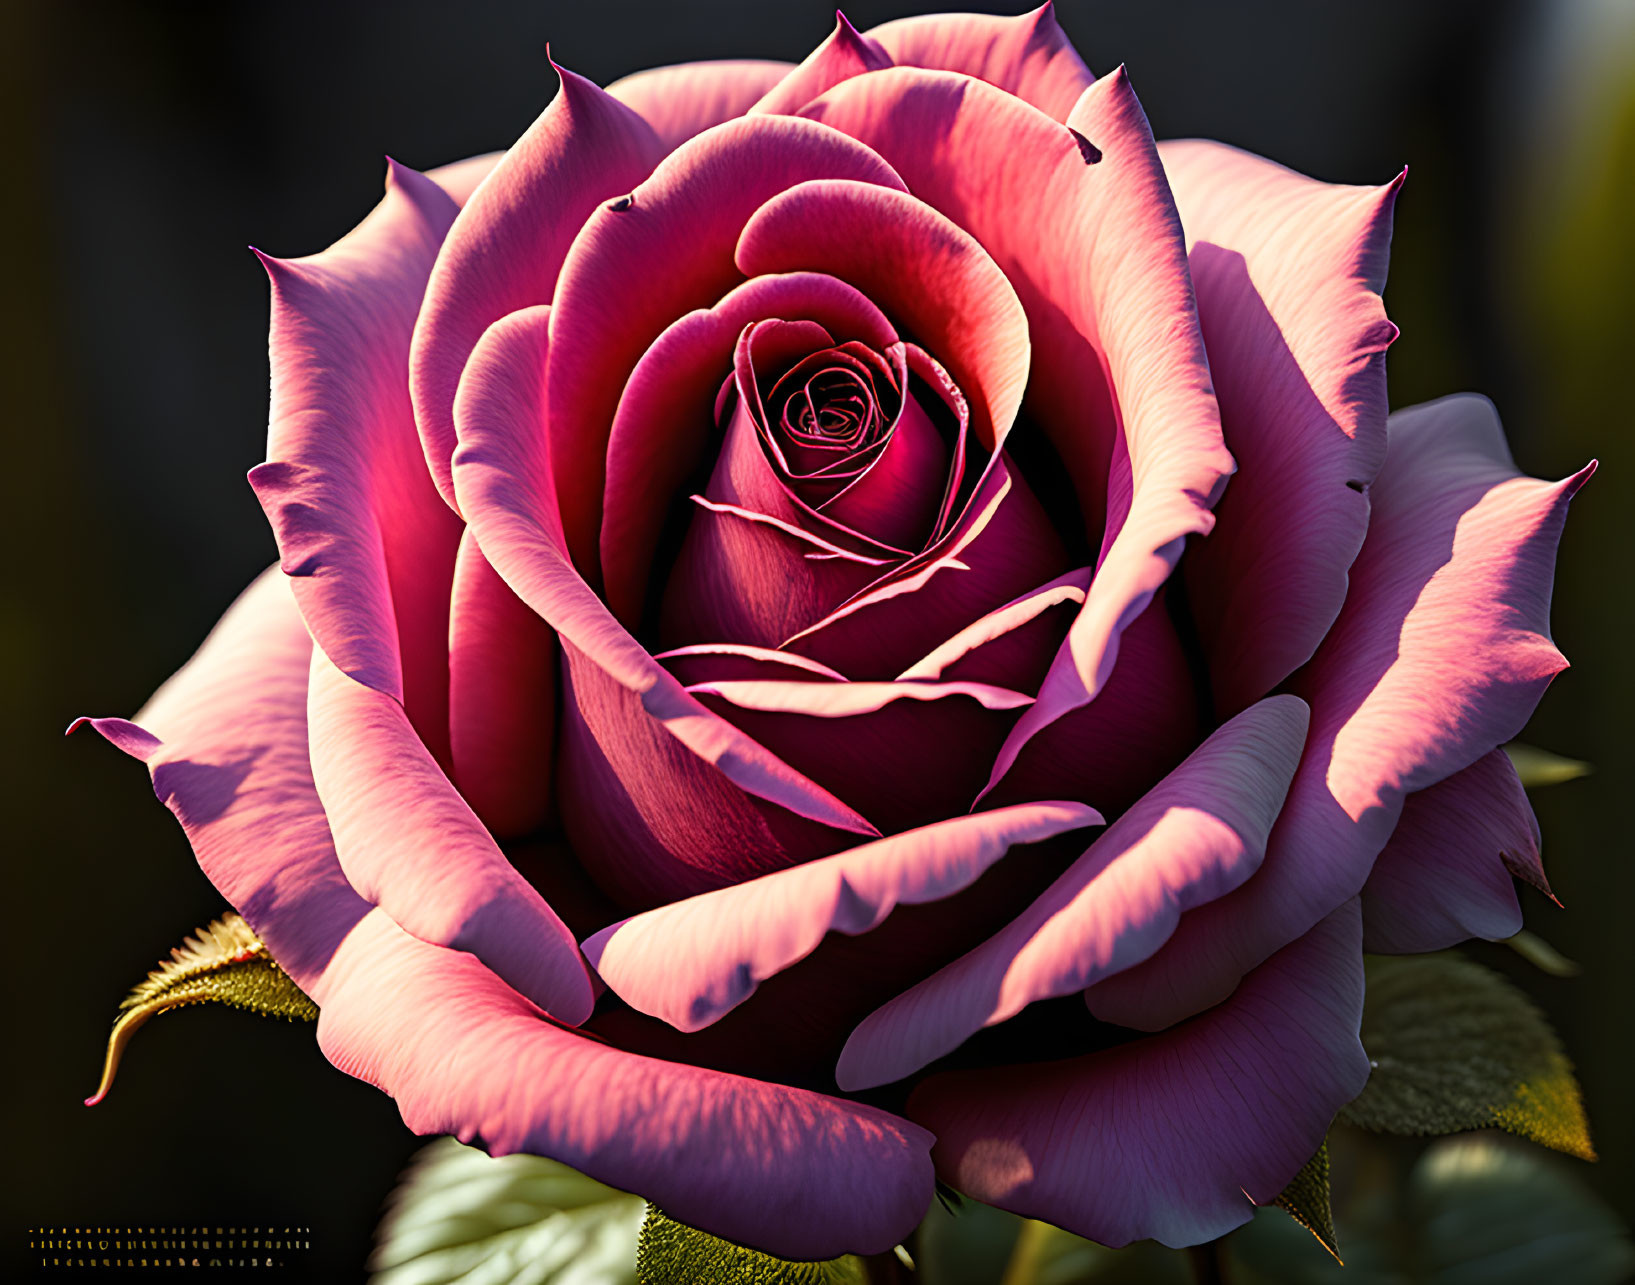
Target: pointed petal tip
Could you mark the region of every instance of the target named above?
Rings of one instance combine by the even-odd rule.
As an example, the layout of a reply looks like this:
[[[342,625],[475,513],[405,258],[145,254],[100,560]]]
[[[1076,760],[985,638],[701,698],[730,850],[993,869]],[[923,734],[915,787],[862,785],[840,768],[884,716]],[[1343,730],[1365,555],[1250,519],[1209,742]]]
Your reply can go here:
[[[92,719],[88,716],[79,716],[72,720],[64,732],[65,737],[71,735],[82,726],[92,723]]]

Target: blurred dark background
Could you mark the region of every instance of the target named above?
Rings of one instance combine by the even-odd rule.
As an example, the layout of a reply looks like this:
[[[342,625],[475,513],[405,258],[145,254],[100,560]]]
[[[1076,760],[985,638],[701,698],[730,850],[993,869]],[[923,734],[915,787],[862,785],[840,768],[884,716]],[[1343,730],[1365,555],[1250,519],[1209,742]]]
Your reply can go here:
[[[3,353],[5,574],[1,579],[9,894],[4,912],[10,1038],[4,1260],[21,1275],[27,1229],[42,1224],[294,1224],[312,1227],[311,1279],[360,1280],[379,1204],[415,1143],[385,1096],[330,1069],[306,1029],[205,1008],[157,1022],[139,1037],[108,1103],[86,1111],[114,1004],[170,946],[223,909],[137,765],[93,737],[60,739],[75,714],[130,714],[187,656],[237,590],[274,557],[271,536],[243,475],[263,454],[267,390],[265,280],[245,244],[288,256],[317,250],[346,231],[379,197],[384,152],[418,168],[508,145],[555,92],[544,50],[601,83],[643,66],[725,55],[800,59],[833,25],[823,0],[557,3],[550,0],[168,3],[152,0],[7,2],[0,32],[6,181]],[[1528,924],[1585,967],[1578,980],[1550,980],[1496,947],[1480,953],[1522,980],[1554,1018],[1579,1066],[1602,1159],[1586,1178],[1628,1218],[1635,1215],[1635,1098],[1629,1091],[1635,988],[1635,879],[1626,820],[1635,777],[1629,517],[1635,506],[1629,387],[1635,337],[1635,7],[1626,0],[1334,0],[1061,0],[1059,18],[1097,73],[1124,62],[1159,136],[1213,135],[1328,180],[1383,183],[1408,162],[1386,302],[1403,335],[1390,357],[1393,406],[1473,387],[1495,398],[1522,468],[1553,479],[1598,455],[1605,468],[1577,502],[1562,552],[1554,618],[1557,641],[1575,664],[1548,694],[1527,739],[1596,764],[1594,776],[1537,795],[1549,868],[1565,912],[1526,892]],[[861,28],[925,6],[864,0],[847,11]]]

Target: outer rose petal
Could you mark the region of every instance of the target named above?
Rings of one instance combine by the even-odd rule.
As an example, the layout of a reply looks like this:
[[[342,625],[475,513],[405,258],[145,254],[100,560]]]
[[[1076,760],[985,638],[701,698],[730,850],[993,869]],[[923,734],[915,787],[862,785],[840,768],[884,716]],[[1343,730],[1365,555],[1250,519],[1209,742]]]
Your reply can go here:
[[[409,341],[433,259],[457,211],[453,200],[428,178],[393,163],[384,200],[358,228],[327,251],[306,259],[285,262],[262,256],[273,284],[271,419],[267,462],[251,470],[250,479],[277,536],[282,562],[314,639],[336,665],[359,681],[404,703],[419,734],[439,757],[446,757],[448,605],[459,523],[438,501],[420,458],[406,383]]]
[[[1187,555],[1187,588],[1207,656],[1217,712],[1227,716],[1268,692],[1311,657],[1342,607],[1350,566],[1363,542],[1370,510],[1366,493],[1386,455],[1385,350],[1397,334],[1382,305],[1395,198],[1402,179],[1377,189],[1323,184],[1231,147],[1190,140],[1159,147],[1187,235],[1192,276],[1226,438],[1240,469],[1216,508],[1217,528]]]
[[[863,140],[891,162],[915,194],[975,235],[1003,270],[1026,309],[1035,352],[1031,393],[1093,524],[1105,501],[1106,519],[1096,579],[1037,700],[1016,725],[992,772],[997,783],[1034,732],[1093,699],[1112,671],[1122,630],[1143,610],[1173,569],[1187,535],[1207,533],[1214,522],[1210,510],[1233,466],[1223,443],[1176,213],[1145,117],[1121,71],[1086,88],[1068,119],[1078,136],[1011,95],[964,76],[899,67],[845,81],[802,112]],[[1101,159],[1089,164],[1078,138],[1089,138]]]
[[[1053,5],[1048,2],[1036,10],[1014,17],[959,13],[927,15],[894,20],[870,29],[865,36],[877,42],[895,64],[962,73],[984,80],[1024,100],[1060,122],[1065,120],[1085,88],[1095,79],[1056,21]]]
[[[821,827],[832,827],[834,847],[845,842],[845,832],[873,834],[875,829],[849,808],[701,705],[625,630],[569,562],[555,507],[556,483],[543,436],[526,431],[539,412],[549,309],[527,309],[496,324],[478,346],[463,378],[456,412],[462,438],[454,467],[463,505],[486,557],[514,591],[558,632],[571,668],[578,658],[605,677],[592,702],[608,718],[600,753],[618,755],[612,779],[644,783],[673,822],[689,822],[704,841],[704,827],[718,820],[691,812],[685,788],[673,798],[665,790],[707,779],[717,807],[732,799],[742,813],[756,812],[762,799]],[[670,756],[652,735],[661,726],[687,753]],[[672,764],[671,773],[654,775],[659,762]],[[565,696],[570,708],[582,697],[569,690]],[[662,859],[666,848],[657,844],[651,854]]]
[[[852,76],[892,66],[892,60],[873,40],[859,34],[842,12],[837,12],[836,27],[829,37],[749,110],[758,114],[782,114],[795,112],[833,85]]]
[[[939,1135],[933,1154],[940,1177],[971,1196],[1116,1247],[1147,1236],[1172,1247],[1202,1243],[1250,1220],[1254,1204],[1270,1203],[1317,1149],[1337,1109],[1363,1089],[1370,1067],[1358,1037],[1363,995],[1360,916],[1350,901],[1254,970],[1229,1001],[1182,1026],[1099,1053],[1055,1062],[933,1075],[913,1092],[907,1112]]]
[[[1154,1030],[1225,999],[1242,976],[1286,941],[1359,892],[1400,816],[1405,796],[1440,782],[1517,735],[1564,659],[1549,640],[1548,612],[1555,551],[1570,499],[1595,466],[1554,485],[1522,476],[1514,469],[1492,404],[1467,394],[1393,414],[1387,459],[1375,485],[1369,535],[1355,563],[1345,608],[1315,657],[1290,683],[1313,707],[1308,748],[1260,871],[1245,887],[1187,915],[1168,945],[1147,963],[1093,987],[1086,995],[1098,1018]]]
[[[121,719],[88,720],[111,742],[149,764],[156,793],[180,819],[205,875],[248,922],[296,983],[311,994],[342,940],[370,908],[346,880],[337,864],[326,818],[312,783],[307,750],[306,703],[312,644],[286,578],[276,566],[260,575],[227,611],[193,659],[160,689],[132,723]]]
[[[712,305],[741,281],[732,252],[746,220],[762,203],[792,185],[819,178],[849,179],[901,188],[901,181],[885,162],[857,141],[797,118],[758,116],[724,123],[682,146],[623,198],[594,210],[582,224],[564,261],[551,313],[544,414],[568,547],[580,571],[598,580],[597,551],[608,442],[621,391],[638,361],[664,329],[689,310]]]
[[[330,821],[337,856],[348,879],[361,894],[422,940],[475,953],[510,985],[564,1023],[575,1025],[589,1017],[594,998],[574,937],[537,892],[509,862],[410,729],[400,707],[388,697],[356,683],[317,653],[314,657],[308,708],[310,753],[314,780]]]
[[[488,176],[503,157],[505,152],[497,151],[474,156],[426,170],[426,176],[435,182],[460,206],[464,206],[479,184]]]
[[[1099,814],[1081,805],[1051,802],[953,818],[756,879],[668,905],[608,927],[587,940],[584,949],[606,983],[631,1006],[688,1033],[706,1027],[749,998],[760,983],[808,956],[831,930],[857,936],[878,927],[898,904],[919,904],[943,899],[971,884],[1015,845],[1037,842],[1071,830],[1102,823]]]
[[[413,337],[409,382],[426,461],[438,491],[457,510],[450,462],[456,443],[453,406],[460,375],[475,344],[489,325],[514,310],[551,301],[563,259],[576,232],[596,204],[629,189],[649,173],[666,151],[644,119],[590,82],[558,66],[561,88],[546,110],[507,153],[458,216],[430,279]]]
[[[1524,920],[1511,875],[1527,879],[1548,893],[1539,858],[1539,830],[1527,797],[1509,757],[1501,748],[1441,782],[1407,797],[1398,825],[1376,861],[1362,894],[1366,950],[1384,953],[1419,953],[1440,950],[1474,937],[1498,941],[1521,930]]]
[[[377,912],[367,917],[346,940],[319,988],[319,1043],[337,1067],[392,1094],[410,1128],[421,1134],[451,1133],[499,1155],[522,1151],[550,1156],[613,1186],[638,1192],[680,1220],[734,1241],[797,1260],[886,1251],[913,1230],[931,1197],[930,1134],[887,1112],[810,1092],[628,1054],[555,1026],[471,956],[418,942]]]
[[[453,588],[448,652],[451,780],[491,833],[511,838],[533,831],[545,820],[551,801],[551,771],[555,733],[557,644],[551,628],[515,596],[482,554],[469,527],[462,535]]]
[[[711,60],[659,67],[635,72],[607,85],[606,92],[645,118],[668,153],[706,129],[742,115],[795,67],[793,63],[770,60]]]
[[[1007,1020],[1035,1001],[1068,995],[1147,958],[1171,935],[1183,911],[1218,897],[1249,878],[1261,862],[1267,839],[1299,760],[1310,713],[1298,698],[1285,695],[1263,700],[1224,726],[1105,832],[1020,917],[975,949],[879,1009],[854,1030],[840,1059],[836,1079],[844,1090],[860,1090],[902,1078],[955,1049],[978,1030]]]

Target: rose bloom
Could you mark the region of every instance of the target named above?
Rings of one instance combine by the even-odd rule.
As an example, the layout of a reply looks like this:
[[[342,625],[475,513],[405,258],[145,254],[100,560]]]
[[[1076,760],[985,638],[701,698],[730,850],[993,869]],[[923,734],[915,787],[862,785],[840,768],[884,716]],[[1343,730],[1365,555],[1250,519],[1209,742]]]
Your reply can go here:
[[[1278,1195],[1369,1075],[1359,1036],[1363,951],[1423,951],[1520,928],[1513,874],[1543,885],[1534,818],[1503,750],[1564,662],[1547,634],[1554,547],[1581,474],[1555,485],[1517,475],[1491,405],[1468,395],[1386,415],[1384,277],[1397,187],[1330,186],[1212,141],[1157,145],[1126,75],[1093,78],[1046,8],[1015,19],[952,14],[835,31],[806,61],[665,66],[601,88],[565,70],[555,100],[509,151],[421,174],[393,164],[382,203],[349,236],[312,258],[266,261],[273,289],[269,460],[250,473],[282,553],[135,721],[95,720],[106,737],[147,763],[209,877],[322,1009],[317,1038],[334,1065],[391,1093],[411,1129],[556,1158],[711,1232],[793,1259],[885,1250],[911,1233],[941,1179],[969,1195],[1108,1243],[1212,1239]]]

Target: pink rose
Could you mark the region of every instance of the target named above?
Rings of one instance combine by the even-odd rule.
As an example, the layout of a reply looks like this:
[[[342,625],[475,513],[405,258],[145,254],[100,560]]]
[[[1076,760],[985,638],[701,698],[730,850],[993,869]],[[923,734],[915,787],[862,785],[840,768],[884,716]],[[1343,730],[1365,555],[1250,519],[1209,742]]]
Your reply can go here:
[[[508,152],[421,174],[393,165],[382,204],[350,235],[311,259],[274,261],[270,459],[250,474],[283,554],[135,722],[96,720],[100,732],[147,763],[209,876],[322,1008],[318,1040],[334,1064],[394,1095],[410,1128],[555,1157],[712,1232],[795,1259],[885,1250],[916,1226],[938,1176],[970,1195],[1110,1243],[1211,1239],[1277,1196],[1369,1074],[1358,1036],[1363,950],[1420,951],[1520,927],[1512,874],[1543,884],[1533,817],[1503,752],[1564,662],[1547,635],[1553,554],[1569,500],[1590,470],[1554,485],[1517,475],[1490,404],[1459,396],[1386,417],[1384,281],[1396,182],[1380,188],[1328,186],[1210,141],[1157,145],[1123,71],[1094,80],[1045,8],[1020,18],[949,15],[837,30],[801,65],[737,62],[658,68],[602,89],[565,70],[556,100]]]

